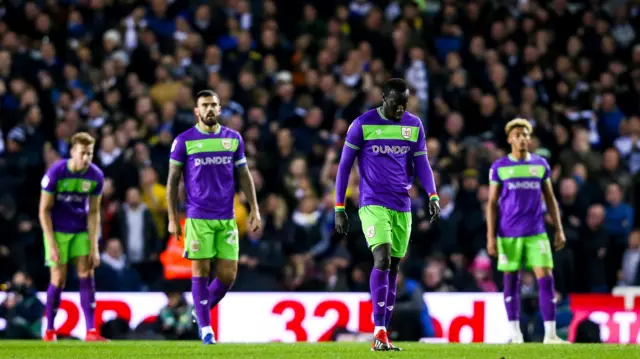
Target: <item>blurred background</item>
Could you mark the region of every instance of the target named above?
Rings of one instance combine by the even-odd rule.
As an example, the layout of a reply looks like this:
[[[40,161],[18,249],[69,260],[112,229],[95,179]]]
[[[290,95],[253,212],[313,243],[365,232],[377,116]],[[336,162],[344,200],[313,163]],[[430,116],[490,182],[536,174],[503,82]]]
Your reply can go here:
[[[221,100],[224,125],[242,133],[264,223],[259,233],[247,233],[247,200],[238,192],[235,211],[242,238],[239,275],[234,292],[367,292],[372,260],[357,217],[359,177],[354,169],[348,191],[347,209],[352,230],[345,238],[333,232],[334,183],[346,129],[356,116],[381,104],[381,85],[391,77],[404,77],[413,88],[408,110],[420,116],[427,131],[428,154],[441,200],[441,221],[428,224],[425,194],[418,183],[410,191],[414,216],[410,248],[401,270],[411,292],[499,292],[502,280],[485,251],[485,211],[490,163],[508,151],[503,127],[513,116],[524,117],[535,126],[531,151],[548,158],[566,232],[567,248],[555,254],[556,286],[560,303],[566,303],[569,293],[609,293],[615,287],[640,285],[640,232],[635,231],[640,181],[640,1],[561,0],[532,1],[278,0],[7,0],[0,5],[0,281],[13,298],[26,298],[45,288],[49,276],[43,262],[43,241],[37,218],[40,179],[48,165],[69,155],[69,138],[78,131],[88,131],[97,138],[94,161],[105,173],[101,248],[102,263],[95,273],[99,292],[168,292],[169,303],[179,306],[183,300],[172,294],[190,289],[190,263],[181,258],[182,245],[167,234],[165,197],[169,147],[175,136],[194,125],[194,93],[205,88],[215,89]],[[538,289],[530,273],[523,273],[523,299],[535,298]],[[70,278],[66,289],[77,290],[77,280]],[[532,299],[530,315],[536,317],[536,302]]]

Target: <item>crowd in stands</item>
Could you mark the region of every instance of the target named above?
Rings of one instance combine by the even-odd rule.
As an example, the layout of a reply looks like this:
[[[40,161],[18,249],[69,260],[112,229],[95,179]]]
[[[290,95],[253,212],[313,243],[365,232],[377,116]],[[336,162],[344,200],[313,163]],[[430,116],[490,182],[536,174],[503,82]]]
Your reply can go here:
[[[426,291],[499,291],[502,282],[485,250],[486,233],[485,214],[490,163],[508,152],[503,126],[513,117],[525,117],[535,126],[531,151],[548,159],[568,241],[567,248],[555,254],[557,292],[607,291],[617,285],[640,285],[640,232],[635,230],[640,182],[640,12],[639,2],[589,0],[574,4],[565,0],[471,1],[339,0],[149,0],[77,0],[39,1],[13,0],[0,3],[0,282],[9,281],[18,270],[29,273],[35,288],[44,289],[49,274],[44,266],[42,233],[37,220],[40,180],[47,166],[69,155],[69,138],[82,129],[97,137],[94,161],[105,173],[101,235],[102,265],[95,271],[98,291],[164,290],[167,281],[189,284],[189,262],[181,258],[181,243],[167,235],[166,186],[169,148],[175,136],[194,125],[194,93],[205,88],[216,90],[222,104],[223,124],[242,133],[264,221],[260,232],[247,232],[247,200],[239,193],[234,204],[241,237],[237,291],[367,291],[372,260],[358,220],[358,171],[351,176],[346,209],[352,222],[347,237],[336,236],[333,229],[334,181],[347,126],[360,114],[381,104],[381,83],[392,77],[404,77],[413,88],[408,110],[422,118],[427,134],[428,158],[434,170],[442,209],[441,220],[429,224],[426,195],[418,183],[411,188],[413,223],[409,253],[401,266],[405,277]],[[523,290],[534,292],[535,281],[525,273]]]

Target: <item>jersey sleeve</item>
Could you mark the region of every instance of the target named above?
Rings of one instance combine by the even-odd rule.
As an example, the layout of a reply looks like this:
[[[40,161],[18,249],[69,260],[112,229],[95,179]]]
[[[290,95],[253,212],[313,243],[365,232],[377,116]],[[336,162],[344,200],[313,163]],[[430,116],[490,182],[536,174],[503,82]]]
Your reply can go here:
[[[489,173],[489,180],[490,184],[502,184],[502,182],[499,176],[498,171],[498,167],[497,162],[494,162],[491,167]]]
[[[186,153],[186,145],[183,139],[179,136],[175,138],[172,144],[170,152],[170,163],[179,166],[183,166],[186,161],[187,154]]]
[[[352,122],[352,123],[348,129],[345,142],[345,146],[347,146],[355,150],[360,150],[364,145],[364,141],[362,127],[358,118]]]
[[[542,179],[543,182],[546,181],[550,180],[551,176],[551,170],[550,166],[548,162],[545,158],[542,158],[542,162],[544,167],[544,173]]]
[[[96,185],[94,189],[91,194],[93,196],[98,196],[102,195],[103,188],[104,184],[104,176],[103,172],[99,169],[97,169],[98,174],[97,177],[96,181]]]
[[[41,190],[48,193],[55,194],[57,187],[57,176],[56,174],[58,166],[55,165],[50,167],[44,175],[41,181]]]
[[[426,135],[422,124],[420,120],[419,122],[419,130],[418,137],[414,152],[414,156],[428,155],[427,154]]]
[[[238,144],[235,152],[234,153],[234,163],[235,167],[240,167],[244,166],[248,163],[247,162],[245,154],[245,147],[244,142],[241,136],[238,136]]]

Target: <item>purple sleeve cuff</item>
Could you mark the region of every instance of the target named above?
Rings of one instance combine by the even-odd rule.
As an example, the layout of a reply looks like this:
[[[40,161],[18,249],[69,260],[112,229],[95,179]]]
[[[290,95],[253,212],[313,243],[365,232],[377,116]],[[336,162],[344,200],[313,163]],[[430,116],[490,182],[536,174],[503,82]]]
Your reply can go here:
[[[345,197],[350,175],[351,169],[355,160],[358,151],[354,149],[345,145],[342,152],[337,175],[336,182],[336,204],[344,205]]]
[[[437,193],[436,190],[435,183],[432,170],[429,163],[426,155],[420,155],[416,156],[414,160],[416,171],[417,176],[425,189],[430,195]]]

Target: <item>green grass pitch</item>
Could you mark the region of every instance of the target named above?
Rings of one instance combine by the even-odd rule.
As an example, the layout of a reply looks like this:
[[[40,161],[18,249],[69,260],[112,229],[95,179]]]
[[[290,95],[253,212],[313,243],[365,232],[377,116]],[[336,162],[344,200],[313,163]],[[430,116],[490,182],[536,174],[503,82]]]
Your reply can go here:
[[[105,343],[85,343],[77,341],[62,341],[55,343],[47,343],[36,341],[0,341],[0,359],[93,359],[104,358],[123,359],[156,358],[160,359],[239,358],[247,359],[258,358],[279,359],[350,358],[390,358],[394,357],[424,359],[436,358],[441,359],[523,359],[527,358],[562,359],[593,359],[597,358],[618,359],[631,359],[640,357],[640,347],[629,345],[552,345],[532,344],[516,345],[396,343],[404,348],[404,352],[370,352],[370,343],[353,343],[249,344],[223,344],[204,346],[198,342],[140,341],[121,341]]]

